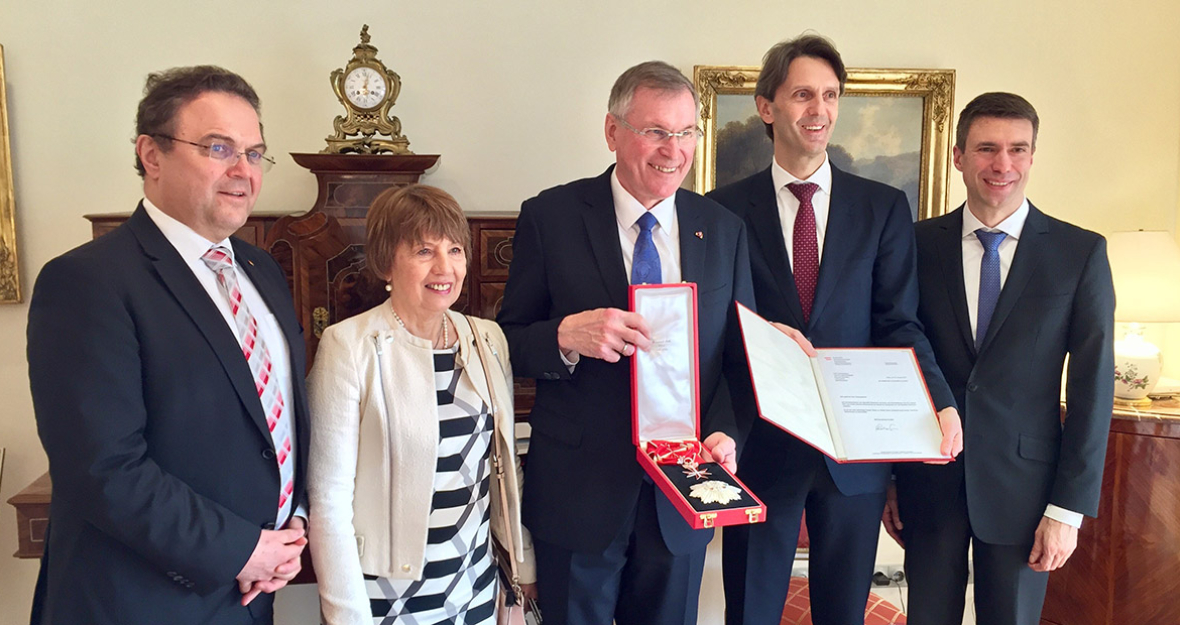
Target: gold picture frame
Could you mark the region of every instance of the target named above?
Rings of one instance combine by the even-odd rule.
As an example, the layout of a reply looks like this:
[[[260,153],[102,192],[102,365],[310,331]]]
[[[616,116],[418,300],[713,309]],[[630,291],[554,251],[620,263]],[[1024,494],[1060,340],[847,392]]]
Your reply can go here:
[[[839,119],[843,122],[850,101],[856,103],[862,113],[858,128],[873,137],[859,136],[850,139],[866,151],[855,162],[904,178],[905,185],[883,180],[906,191],[910,199],[914,219],[923,219],[943,214],[947,211],[955,71],[944,69],[849,69]],[[700,95],[703,137],[697,148],[694,165],[694,191],[706,193],[718,185],[718,137],[722,134],[733,138],[734,146],[723,145],[721,150],[723,183],[768,167],[773,148],[754,107],[754,91],[760,67],[736,66],[699,66],[694,66],[694,82]],[[843,127],[837,122],[828,155],[836,162],[832,150]],[[756,134],[763,140],[752,149],[739,149],[757,143]],[[754,119],[743,113],[742,106],[753,112]],[[870,178],[880,178],[869,173],[852,171]],[[845,150],[842,154],[846,159],[855,158]],[[879,100],[875,98],[898,98],[894,100]],[[892,147],[897,153],[886,153]]]
[[[7,108],[5,77],[3,55],[3,46],[0,46],[0,303],[20,303],[21,299],[17,254],[15,222],[15,206]]]

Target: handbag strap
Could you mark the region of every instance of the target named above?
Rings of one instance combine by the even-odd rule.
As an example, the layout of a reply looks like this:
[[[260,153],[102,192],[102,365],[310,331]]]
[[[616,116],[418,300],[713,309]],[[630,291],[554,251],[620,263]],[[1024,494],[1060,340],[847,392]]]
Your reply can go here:
[[[507,527],[510,519],[507,500],[507,490],[505,484],[505,469],[502,456],[496,443],[497,436],[493,435],[490,453],[499,495],[501,517],[507,526],[504,539],[510,573],[510,581],[514,595],[519,605],[523,605],[523,594],[520,586],[515,551],[513,532],[512,527]],[[489,360],[495,356],[489,353],[471,316],[464,315],[472,331],[477,351],[483,370],[492,405],[493,427],[498,434],[501,416],[496,409],[497,397],[489,366]]]

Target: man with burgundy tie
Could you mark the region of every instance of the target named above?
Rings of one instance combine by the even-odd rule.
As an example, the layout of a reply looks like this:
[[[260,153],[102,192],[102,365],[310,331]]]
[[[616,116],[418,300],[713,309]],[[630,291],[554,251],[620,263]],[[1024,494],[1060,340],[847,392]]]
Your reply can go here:
[[[955,455],[962,447],[954,399],[938,368],[917,316],[918,295],[912,217],[906,198],[900,190],[844,172],[831,164],[826,152],[846,79],[844,64],[831,42],[817,35],[806,35],[774,45],[766,54],[755,92],[756,107],[774,144],[774,160],[768,169],[708,194],[744,220],[750,233],[750,258],[760,315],[786,325],[818,347],[913,347],[944,429],[943,453]],[[807,444],[763,420],[754,419],[740,459],[738,476],[767,503],[767,523],[726,528],[722,545],[727,624],[778,624],[782,616],[804,509],[810,541],[809,580],[812,619],[816,625],[863,624],[879,534],[878,523],[891,473],[889,463],[838,464]]]
[[[515,375],[537,378],[536,401],[529,419],[532,430],[524,483],[523,520],[534,538],[540,607],[547,625],[695,625],[705,551],[713,530],[693,530],[639,466],[632,437],[630,356],[651,346],[651,329],[640,315],[628,311],[628,284],[682,282],[697,283],[701,428],[707,453],[732,469],[736,458],[734,412],[752,411],[750,383],[733,300],[754,306],[744,224],[717,204],[679,187],[692,163],[698,134],[698,97],[691,82],[672,66],[654,60],[624,71],[611,90],[604,134],[617,162],[600,175],[546,190],[522,205],[514,240],[514,255],[498,321],[507,336]],[[724,374],[730,392],[719,392]]]
[[[967,189],[967,203],[949,214],[917,224],[920,298],[919,316],[962,413],[966,448],[959,461],[945,466],[897,465],[896,500],[891,496],[885,517],[886,528],[906,548],[905,567],[909,585],[909,622],[914,625],[941,625],[962,619],[968,575],[968,546],[973,553],[977,623],[1038,624],[1050,571],[1062,566],[1074,550],[1083,515],[1097,515],[1113,394],[1113,290],[1104,237],[1045,215],[1027,200],[1024,191],[1033,162],[1039,121],[1035,109],[1022,97],[1008,93],[986,93],[969,102],[959,117],[953,156]],[[1060,412],[1062,369],[1069,354],[1064,424]]]
[[[45,264],[34,287],[28,322],[29,377],[39,434],[49,459],[53,501],[31,623],[61,624],[259,624],[273,621],[272,594],[299,571],[305,522],[301,516],[308,442],[303,338],[284,276],[270,255],[231,236],[249,217],[271,158],[266,156],[256,92],[240,76],[214,66],[175,68],[149,76],[137,114],[136,167],[144,182],[144,199],[124,225]]]

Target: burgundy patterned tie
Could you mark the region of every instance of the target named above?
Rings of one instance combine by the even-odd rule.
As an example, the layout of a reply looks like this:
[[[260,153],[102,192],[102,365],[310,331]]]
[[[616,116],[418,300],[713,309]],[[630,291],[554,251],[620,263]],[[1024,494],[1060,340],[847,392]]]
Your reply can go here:
[[[805,322],[809,322],[818,276],[818,267],[819,263],[816,221],[812,199],[819,187],[814,183],[805,182],[789,184],[788,188],[799,201],[800,206],[795,219],[793,232],[792,269]]]
[[[290,420],[285,417],[285,405],[278,379],[272,375],[272,362],[266,346],[258,332],[258,325],[242,299],[231,255],[225,247],[213,246],[201,258],[216,275],[220,290],[229,303],[240,338],[243,353],[251,370],[275,449],[282,487],[278,499],[278,519],[283,522],[288,518],[293,502],[294,463],[292,458]]]

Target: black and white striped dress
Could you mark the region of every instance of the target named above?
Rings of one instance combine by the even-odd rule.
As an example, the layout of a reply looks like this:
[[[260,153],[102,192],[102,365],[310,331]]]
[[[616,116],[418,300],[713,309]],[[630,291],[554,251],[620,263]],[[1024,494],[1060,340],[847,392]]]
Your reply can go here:
[[[490,550],[489,450],[493,429],[493,420],[488,407],[455,365],[455,350],[435,350],[434,357],[440,436],[423,576],[421,580],[401,580],[366,576],[366,587],[372,608],[374,625],[463,625],[490,624],[494,622],[496,568]]]

